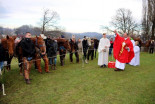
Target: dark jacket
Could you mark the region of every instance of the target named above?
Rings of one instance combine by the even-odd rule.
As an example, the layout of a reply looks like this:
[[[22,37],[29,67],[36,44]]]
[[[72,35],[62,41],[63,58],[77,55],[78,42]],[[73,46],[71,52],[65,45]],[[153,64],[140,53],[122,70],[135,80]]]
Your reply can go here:
[[[87,51],[88,47],[89,47],[88,44],[87,40],[84,40],[82,41],[83,51]]]
[[[155,44],[154,42],[151,42],[150,44],[150,48],[154,48]]]
[[[54,40],[49,39],[51,38],[47,38],[45,42],[46,46],[46,50],[47,54],[48,57],[52,57],[57,55],[57,50],[58,46],[56,41]]]
[[[111,41],[110,42],[110,48],[113,48],[113,43],[115,42]]]
[[[35,47],[31,39],[29,38],[23,38],[20,43],[22,49],[23,55],[23,57],[28,57],[26,58],[30,57],[34,57],[35,55]]]
[[[2,45],[1,43],[0,46],[0,62],[4,61],[8,60],[7,59],[6,55],[5,50]]]

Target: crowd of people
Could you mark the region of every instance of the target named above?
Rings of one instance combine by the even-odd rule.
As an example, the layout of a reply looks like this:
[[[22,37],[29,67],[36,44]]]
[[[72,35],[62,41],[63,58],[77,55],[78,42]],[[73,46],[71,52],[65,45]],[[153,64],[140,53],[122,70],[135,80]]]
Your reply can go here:
[[[73,57],[72,59],[73,53],[74,53],[76,57],[76,62],[79,63],[79,52],[81,52],[82,53],[84,62],[87,64],[90,59],[93,60],[95,56],[96,59],[96,52],[98,52],[98,64],[101,68],[105,67],[104,68],[108,67],[109,57],[109,56],[113,55],[116,61],[115,64],[115,71],[123,71],[125,68],[126,64],[133,65],[131,66],[136,66],[140,65],[140,52],[139,43],[138,41],[134,41],[127,33],[124,33],[122,38],[117,32],[118,31],[114,31],[115,35],[115,41],[113,38],[109,39],[107,38],[106,33],[103,33],[103,37],[98,41],[97,39],[93,38],[92,39],[85,36],[81,39],[76,39],[75,35],[74,34],[70,40],[69,39],[69,44],[72,45],[71,50],[69,53],[70,55],[70,62],[73,62]],[[26,69],[24,69],[25,79],[28,84],[29,80],[29,74],[33,58],[36,57],[36,51],[40,52],[40,57],[45,57],[43,56],[47,55],[49,64],[52,68],[56,69],[57,57],[58,49],[60,53],[59,54],[62,52],[61,50],[66,50],[64,46],[58,46],[62,43],[58,44],[57,42],[54,38],[48,37],[42,34],[40,34],[40,38],[41,36],[45,42],[46,43],[38,47],[46,47],[45,51],[36,50],[39,48],[36,48],[37,40],[35,44],[34,43],[31,39],[32,38],[31,33],[27,32],[23,38],[17,37],[15,40],[15,52],[17,55],[19,49],[18,45],[19,43],[22,49],[22,55],[23,59],[22,60],[25,65],[24,65]],[[6,59],[4,53],[6,52],[0,43],[0,72],[6,62]],[[155,44],[154,40],[151,40],[150,44],[149,51],[151,54],[153,53]],[[64,39],[66,38],[63,35],[59,38]],[[45,72],[49,72],[48,68]]]

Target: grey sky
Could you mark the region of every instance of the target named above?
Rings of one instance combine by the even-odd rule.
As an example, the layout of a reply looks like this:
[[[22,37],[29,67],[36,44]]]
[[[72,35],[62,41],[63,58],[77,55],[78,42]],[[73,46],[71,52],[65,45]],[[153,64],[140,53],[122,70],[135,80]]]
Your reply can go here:
[[[30,25],[29,24],[37,26],[42,16],[44,7],[45,8],[49,8],[49,9],[57,12],[60,16],[60,18],[59,25],[63,26],[67,32],[101,32],[100,27],[100,25],[103,25],[108,26],[111,19],[115,14],[117,9],[122,8],[130,9],[132,12],[134,19],[139,22],[141,21],[142,9],[142,0],[0,0],[0,25],[7,27],[11,27],[12,28],[20,26],[26,24]]]

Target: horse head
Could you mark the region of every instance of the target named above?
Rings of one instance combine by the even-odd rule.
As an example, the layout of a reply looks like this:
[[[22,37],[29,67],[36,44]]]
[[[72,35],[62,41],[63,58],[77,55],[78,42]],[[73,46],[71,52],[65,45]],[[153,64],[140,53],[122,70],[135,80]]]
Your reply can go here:
[[[59,39],[56,39],[59,47],[60,47],[60,44],[64,46],[68,51],[71,51],[71,49],[69,41],[65,39],[59,38],[61,39],[57,38]]]
[[[68,40],[65,40],[64,42],[64,46],[68,51],[72,51],[71,50],[70,44]]]
[[[16,38],[17,37],[9,37],[7,34],[7,37],[1,40],[3,42],[1,42],[4,48],[8,53],[10,56],[13,56],[14,52],[14,48],[15,46],[14,42]]]
[[[42,55],[45,55],[46,51],[46,48],[45,43],[42,37],[40,36],[38,36],[40,37],[36,36],[33,41],[35,45],[35,47],[37,47]]]

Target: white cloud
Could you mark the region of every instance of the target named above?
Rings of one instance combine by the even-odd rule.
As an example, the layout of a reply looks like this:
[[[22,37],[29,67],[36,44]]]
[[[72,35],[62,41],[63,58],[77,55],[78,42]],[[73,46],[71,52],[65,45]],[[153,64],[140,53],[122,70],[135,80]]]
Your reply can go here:
[[[115,15],[116,10],[119,8],[126,8],[131,10],[135,19],[139,21],[141,20],[142,2],[141,0],[4,0],[0,2],[3,7],[4,7],[6,12],[8,12],[4,14],[7,15],[7,18],[1,18],[0,21],[1,25],[4,25],[8,27],[13,27],[19,26],[23,24],[29,24],[36,25],[39,21],[42,16],[43,10],[43,8],[48,8],[52,10],[57,11],[60,16],[60,24],[67,29],[66,30],[66,31],[73,32],[82,32],[91,31],[100,32],[100,25],[108,25],[111,20],[111,17]]]

